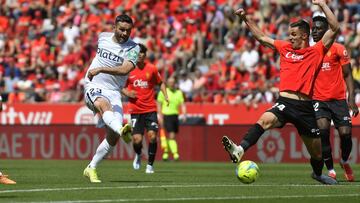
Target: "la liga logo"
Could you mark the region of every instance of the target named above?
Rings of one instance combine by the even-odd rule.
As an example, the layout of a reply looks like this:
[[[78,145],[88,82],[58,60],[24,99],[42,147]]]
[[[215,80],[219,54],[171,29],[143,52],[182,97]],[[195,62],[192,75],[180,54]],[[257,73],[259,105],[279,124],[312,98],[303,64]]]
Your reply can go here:
[[[283,139],[281,136],[280,132],[276,130],[269,130],[264,133],[260,138],[257,143],[257,153],[258,157],[262,162],[267,163],[278,163],[282,161],[285,149],[285,144]]]

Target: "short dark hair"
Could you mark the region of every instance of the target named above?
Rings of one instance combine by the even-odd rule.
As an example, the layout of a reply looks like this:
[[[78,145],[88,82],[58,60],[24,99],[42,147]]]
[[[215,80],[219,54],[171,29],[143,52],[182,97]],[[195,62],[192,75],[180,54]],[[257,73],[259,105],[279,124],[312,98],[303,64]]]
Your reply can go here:
[[[120,14],[122,15],[118,15],[115,19],[115,24],[117,24],[119,22],[125,22],[130,24],[133,25],[133,20],[129,16],[125,14]]]
[[[290,24],[290,27],[299,27],[299,29],[306,33],[309,37],[310,35],[310,26],[308,22],[302,19],[300,20]]]
[[[316,16],[312,18],[313,23],[314,22],[318,21],[322,22],[325,26],[325,28],[328,28],[328,22],[326,18],[322,16]]]
[[[146,55],[147,50],[146,46],[143,44],[140,43],[138,44],[140,48],[140,53],[145,53]]]

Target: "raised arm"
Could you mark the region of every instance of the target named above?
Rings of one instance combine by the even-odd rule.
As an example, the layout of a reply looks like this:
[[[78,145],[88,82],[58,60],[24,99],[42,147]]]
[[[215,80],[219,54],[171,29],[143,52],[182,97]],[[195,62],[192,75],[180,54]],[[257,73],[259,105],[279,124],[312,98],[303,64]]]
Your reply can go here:
[[[262,45],[275,49],[274,44],[274,39],[271,38],[265,35],[264,33],[250,17],[246,15],[244,9],[240,8],[234,13],[237,15],[244,21],[251,32],[257,41],[259,41]]]
[[[312,0],[313,4],[318,5],[325,14],[329,24],[330,29],[328,29],[322,38],[322,41],[325,47],[328,49],[330,48],[335,40],[338,33],[340,29],[339,22],[338,22],[336,17],[327,5],[325,0]]]

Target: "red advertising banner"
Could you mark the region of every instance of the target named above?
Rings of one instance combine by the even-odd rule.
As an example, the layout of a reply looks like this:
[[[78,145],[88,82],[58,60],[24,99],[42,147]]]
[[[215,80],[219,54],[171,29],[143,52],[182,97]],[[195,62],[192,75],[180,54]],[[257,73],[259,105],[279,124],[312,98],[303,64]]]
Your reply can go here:
[[[21,125],[17,126],[2,126],[0,134],[0,158],[4,159],[91,159],[98,145],[105,137],[103,130],[92,126],[74,125],[25,126]],[[179,147],[180,159],[184,161],[229,161],[228,155],[224,150],[221,144],[221,137],[225,134],[232,138],[235,142],[239,142],[241,138],[246,132],[249,126],[181,126],[179,134],[177,138]],[[295,128],[289,125],[281,129],[275,129],[267,131],[253,147],[246,152],[243,158],[266,163],[295,162],[308,162],[309,155],[298,134]],[[132,145],[126,144],[121,140],[115,148],[109,159],[122,160],[128,160],[133,158],[134,154]],[[353,127],[353,147],[351,155],[350,162],[355,163],[360,163],[360,127]],[[332,128],[332,140],[334,161],[338,162],[341,156],[340,141]],[[147,158],[147,145],[144,145],[143,152],[144,157]],[[158,149],[157,160],[161,159],[161,149],[159,145]]]
[[[11,125],[17,124],[26,125],[40,125],[63,124],[79,125],[84,124],[94,124],[95,120],[92,112],[87,107],[82,104],[49,104],[45,103],[43,104],[23,104],[5,105],[4,111],[0,112],[0,123],[4,125],[10,124]],[[258,105],[260,106],[256,109],[248,108],[243,105],[230,105],[222,104],[224,105],[204,104],[189,104],[187,106],[187,117],[200,117],[205,119],[207,125],[228,125],[251,124],[255,123],[262,113],[272,106],[269,104]],[[360,115],[356,118],[353,118],[353,125],[360,125]],[[125,119],[130,119],[130,115],[127,112],[127,107],[125,103],[124,105]]]

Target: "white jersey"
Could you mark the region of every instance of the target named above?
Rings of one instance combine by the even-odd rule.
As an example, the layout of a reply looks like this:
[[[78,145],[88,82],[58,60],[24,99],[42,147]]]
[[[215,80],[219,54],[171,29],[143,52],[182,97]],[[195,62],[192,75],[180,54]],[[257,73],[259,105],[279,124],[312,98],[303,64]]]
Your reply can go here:
[[[121,44],[114,42],[113,39],[114,33],[108,32],[103,32],[99,34],[97,51],[96,55],[91,64],[86,74],[85,79],[85,89],[90,86],[94,86],[105,89],[118,91],[123,88],[127,80],[127,76],[112,75],[104,73],[100,73],[97,75],[90,81],[88,77],[87,77],[89,70],[100,67],[114,67],[121,66],[125,60],[132,62],[135,66],[138,59],[140,48],[135,42],[130,39],[126,42]]]

